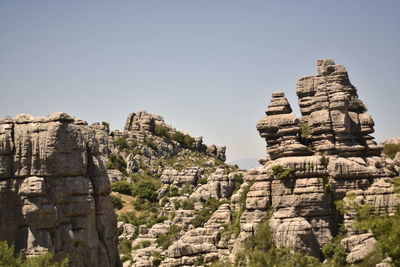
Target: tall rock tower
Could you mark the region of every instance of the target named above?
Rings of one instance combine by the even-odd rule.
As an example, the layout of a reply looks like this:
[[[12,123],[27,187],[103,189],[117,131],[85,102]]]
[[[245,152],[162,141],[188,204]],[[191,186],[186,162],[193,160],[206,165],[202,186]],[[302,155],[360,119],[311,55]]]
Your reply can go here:
[[[241,219],[242,223],[258,223],[266,210],[272,210],[272,215],[269,221],[274,233],[274,244],[279,247],[290,247],[317,257],[322,257],[321,248],[337,234],[340,222],[346,226],[347,236],[344,240],[348,263],[355,263],[364,257],[371,251],[374,238],[370,233],[361,232],[353,228],[354,212],[340,214],[335,204],[336,200],[342,200],[350,195],[356,198],[359,203],[367,203],[378,213],[393,213],[398,203],[391,181],[398,176],[393,160],[381,155],[381,147],[376,144],[370,134],[374,132],[374,123],[370,115],[366,114],[366,107],[358,97],[356,88],[351,84],[346,69],[341,65],[336,65],[333,60],[317,60],[318,75],[300,78],[297,84],[296,89],[302,117],[296,118],[282,92],[273,93],[271,101],[266,111],[266,116],[257,123],[257,130],[266,141],[269,158],[259,172],[247,196],[249,204]],[[250,203],[260,203],[263,198],[262,207]]]

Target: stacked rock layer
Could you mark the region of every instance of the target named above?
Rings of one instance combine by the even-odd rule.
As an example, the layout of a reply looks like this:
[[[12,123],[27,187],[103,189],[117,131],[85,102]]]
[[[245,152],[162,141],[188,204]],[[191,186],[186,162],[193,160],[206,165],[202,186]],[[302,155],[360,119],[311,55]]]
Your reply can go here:
[[[340,215],[334,203],[349,194],[357,196],[361,203],[369,203],[374,211],[385,213],[393,213],[397,204],[397,199],[390,181],[398,176],[393,160],[381,156],[381,147],[376,144],[370,134],[374,132],[374,123],[361,100],[358,98],[356,89],[350,82],[345,68],[341,65],[337,65],[331,60],[317,60],[318,75],[304,77],[299,80],[296,87],[302,118],[296,118],[282,92],[274,92],[265,117],[256,124],[261,137],[265,138],[270,159],[265,160],[263,166],[254,171],[253,183],[247,196],[247,208],[241,219],[242,232],[246,229],[252,229],[265,215],[265,210],[272,210],[270,225],[274,232],[274,244],[279,247],[290,247],[317,257],[322,257],[321,248],[337,234],[339,223],[343,222],[348,232],[348,238],[343,241],[348,253],[347,262],[354,263],[361,259],[372,249],[373,237],[364,233],[360,233],[353,229],[354,214]]]
[[[54,252],[56,259],[68,258],[71,266],[116,266],[120,263],[117,249],[116,220],[109,196],[110,186],[106,171],[100,158],[99,146],[94,133],[85,122],[71,117],[64,113],[56,113],[48,117],[34,117],[27,115],[20,115],[13,119],[4,119],[0,121],[0,214],[0,239],[14,245],[18,251],[24,251],[27,256],[33,256],[49,251]]]

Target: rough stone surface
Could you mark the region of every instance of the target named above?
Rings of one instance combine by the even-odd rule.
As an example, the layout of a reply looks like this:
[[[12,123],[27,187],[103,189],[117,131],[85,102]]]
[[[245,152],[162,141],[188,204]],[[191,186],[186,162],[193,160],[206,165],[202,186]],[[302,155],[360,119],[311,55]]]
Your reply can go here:
[[[14,119],[0,120],[0,214],[8,214],[0,218],[0,239],[14,244],[17,250],[23,250],[28,257],[52,250],[57,260],[68,256],[71,266],[116,266],[120,263],[117,249],[116,220],[109,196],[110,186],[106,171],[103,165],[95,132],[83,121],[71,117],[64,113],[56,113],[46,117],[34,117],[24,114],[19,115]]]
[[[360,261],[371,251],[375,239],[368,233],[358,232],[353,226],[355,211],[349,209],[341,219],[333,201],[344,199],[347,203],[355,195],[358,204],[370,204],[373,211],[383,214],[394,214],[398,201],[390,181],[399,176],[395,162],[381,155],[382,146],[376,144],[370,134],[374,132],[374,122],[367,113],[364,105],[358,97],[356,89],[350,82],[345,68],[331,60],[319,60],[317,64],[318,74],[301,78],[297,83],[296,92],[299,99],[301,118],[296,118],[283,92],[277,92],[272,95],[272,99],[266,111],[266,116],[256,124],[261,137],[266,140],[268,153],[271,158],[260,160],[263,166],[248,172],[248,180],[254,181],[247,194],[246,209],[241,218],[241,232],[237,242],[252,234],[252,230],[265,216],[266,210],[271,210],[270,226],[274,233],[274,244],[279,247],[288,247],[322,258],[321,247],[331,241],[338,231],[338,222],[343,219],[348,235],[343,241],[347,252],[347,262],[354,263]]]

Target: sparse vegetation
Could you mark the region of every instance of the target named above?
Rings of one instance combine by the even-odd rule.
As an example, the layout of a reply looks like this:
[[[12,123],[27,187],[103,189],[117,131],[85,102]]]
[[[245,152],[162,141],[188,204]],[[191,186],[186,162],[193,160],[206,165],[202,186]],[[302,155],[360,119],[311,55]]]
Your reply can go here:
[[[178,236],[182,229],[181,227],[176,225],[172,225],[168,233],[164,234],[159,234],[156,241],[157,244],[164,249],[167,249],[172,243],[172,242],[176,240]]]
[[[216,211],[220,205],[221,205],[228,202],[227,201],[210,198],[204,204],[204,208],[195,212],[195,217],[192,221],[192,224],[196,227],[202,227],[206,221],[207,222],[210,218],[212,214],[212,213]]]
[[[54,255],[50,252],[38,256],[26,258],[22,253],[17,253],[14,248],[14,246],[9,246],[7,242],[1,240],[0,245],[0,266],[9,267],[64,267],[68,266],[68,259],[64,259],[58,262],[53,259]]]
[[[155,266],[159,266],[164,259],[165,257],[158,251],[154,250],[152,253],[153,261],[152,259],[152,264]]]
[[[117,192],[122,194],[131,195],[132,195],[132,191],[133,187],[132,183],[126,182],[128,181],[117,181],[111,184],[111,189],[113,192]]]
[[[123,255],[128,258],[126,259],[131,259],[132,242],[131,240],[123,239],[118,241],[118,249],[120,254],[124,254]]]
[[[132,250],[135,250],[145,248],[150,246],[151,244],[151,242],[147,240],[141,242],[140,243],[133,247],[132,246]]]
[[[341,225],[339,231],[339,232],[333,240],[329,243],[322,247],[322,252],[329,265],[330,266],[334,267],[335,266],[339,267],[342,266],[346,266],[346,253],[341,241],[346,235],[346,231],[343,225]]]
[[[121,198],[119,196],[112,194],[110,196],[112,204],[114,208],[115,209],[119,210],[122,209],[123,206]]]
[[[189,184],[186,184],[181,188],[180,193],[182,195],[187,195],[185,194],[189,195],[193,193],[193,189],[192,188]]]
[[[251,181],[243,190],[240,196],[239,203],[240,206],[239,210],[235,211],[232,212],[232,224],[227,227],[226,229],[228,233],[228,239],[232,234],[235,238],[239,236],[240,230],[240,218],[242,215],[246,207],[246,203],[247,195],[251,187],[254,183],[254,181]]]
[[[174,141],[178,142],[182,147],[183,148],[189,149],[191,148],[194,141],[194,138],[187,134],[183,134],[182,132],[176,131],[171,137]]]
[[[238,255],[238,260],[236,266],[262,267],[266,266],[287,267],[285,266],[303,267],[314,266],[312,267],[322,266],[318,259],[313,257],[291,251],[291,250],[283,248],[274,248],[272,240],[272,234],[269,225],[268,218],[257,226],[254,236],[251,237],[246,241],[245,250]]]
[[[301,123],[300,126],[300,134],[302,138],[307,138],[311,136],[313,134],[311,130],[310,129],[309,125],[306,123]]]
[[[113,154],[114,153],[110,154],[108,160],[105,165],[106,168],[109,169],[116,169],[120,171],[125,174],[126,174],[126,163],[124,159],[119,155]]]
[[[234,189],[233,193],[237,192],[242,184],[243,184],[244,180],[243,179],[243,175],[241,174],[235,174],[234,177]]]
[[[155,135],[162,137],[164,137],[168,139],[171,139],[171,134],[170,136],[169,130],[168,128],[160,124],[156,124],[155,127],[154,131]]]
[[[157,144],[153,141],[155,140],[149,139],[145,139],[144,142],[145,145],[151,148],[156,151],[158,151],[158,149]]]
[[[184,200],[182,203],[182,209],[185,210],[194,210],[194,204],[192,200]]]
[[[294,173],[294,169],[285,167],[280,165],[276,165],[272,167],[272,169],[274,176],[280,179],[284,179],[293,177]]]
[[[107,122],[103,121],[101,124],[107,128],[107,131],[109,134],[110,130],[110,124]]]
[[[198,180],[198,184],[207,184],[207,177],[203,177]]]
[[[385,154],[392,159],[394,159],[394,158],[399,151],[400,153],[400,144],[385,144],[383,149],[383,153]]]
[[[161,187],[161,183],[159,179],[157,178],[146,175],[139,175],[141,176],[136,176],[136,179],[132,186],[132,192],[135,197],[140,201],[143,202],[147,201],[153,203],[158,202],[156,191]]]

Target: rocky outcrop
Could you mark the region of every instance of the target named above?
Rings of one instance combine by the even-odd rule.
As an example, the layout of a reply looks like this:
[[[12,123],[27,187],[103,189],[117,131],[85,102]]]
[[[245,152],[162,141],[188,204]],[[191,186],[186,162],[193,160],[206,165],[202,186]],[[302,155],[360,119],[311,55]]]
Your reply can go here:
[[[314,76],[307,76],[300,79],[296,86],[296,92],[299,99],[300,110],[302,114],[301,122],[308,131],[308,134],[304,136],[305,141],[309,142],[312,149],[329,154],[335,154],[341,156],[380,156],[381,148],[377,146],[370,134],[374,132],[374,123],[370,115],[366,113],[366,107],[358,97],[356,88],[350,82],[347,72],[343,65],[336,65],[333,60],[318,60],[317,65],[318,71],[318,75]]]
[[[18,251],[22,251],[29,257],[49,251],[54,252],[56,259],[68,257],[71,266],[116,266],[120,263],[117,248],[116,220],[109,196],[110,186],[106,171],[101,160],[101,154],[95,132],[83,121],[71,117],[64,113],[56,113],[48,117],[33,117],[25,114],[19,115],[14,119],[4,119],[0,121],[0,214],[8,214],[0,218],[0,239],[13,243]]]
[[[266,111],[266,116],[257,123],[257,129],[259,132],[261,137],[265,138],[267,145],[267,151],[272,160],[280,157],[293,156],[311,155],[312,153],[307,147],[299,142],[298,137],[300,130],[300,121],[292,112],[292,110],[283,92],[276,92],[272,94],[272,99]]]
[[[157,151],[148,150],[146,151],[142,149],[140,155],[147,155],[151,158],[170,157],[176,155],[182,149],[182,145],[173,138],[161,138],[167,136],[172,137],[178,133],[185,134],[177,130],[169,124],[166,124],[163,117],[159,115],[149,114],[145,110],[129,114],[124,129],[124,135],[128,137],[127,140],[129,141],[132,139],[137,140],[140,142],[144,142],[150,138],[153,141],[157,147]],[[195,151],[201,152],[218,159],[224,162],[226,158],[225,153],[227,148],[223,147],[218,147],[214,145],[206,146],[203,142],[202,137],[193,138],[193,141],[189,149]],[[156,127],[160,127],[165,132],[161,134]]]
[[[225,199],[231,196],[235,188],[235,177],[241,173],[234,172],[227,174],[223,168],[220,168],[206,178],[207,179],[206,183],[197,187],[195,191],[191,196],[191,198],[204,201],[211,198],[220,199]]]
[[[354,229],[354,211],[349,210],[343,217],[338,212],[334,202],[356,194],[361,204],[369,203],[375,212],[393,214],[398,202],[391,182],[398,174],[393,161],[386,157],[381,157],[381,147],[376,144],[370,134],[374,132],[374,123],[362,102],[358,97],[356,88],[350,83],[347,72],[343,66],[337,65],[331,60],[319,60],[317,64],[318,74],[301,78],[297,83],[296,92],[299,99],[301,118],[296,118],[282,92],[277,92],[272,95],[272,99],[266,111],[266,116],[256,124],[261,137],[265,139],[270,159],[262,160],[263,166],[249,172],[249,180],[254,181],[247,194],[246,207],[240,220],[242,229],[239,237],[248,236],[255,227],[265,216],[267,210],[271,210],[270,226],[274,234],[274,242],[277,247],[288,247],[321,258],[321,247],[331,241],[338,231],[338,223],[343,221],[348,231],[348,236],[343,242],[348,253],[347,262],[354,263],[365,257],[373,246],[374,238]]]

